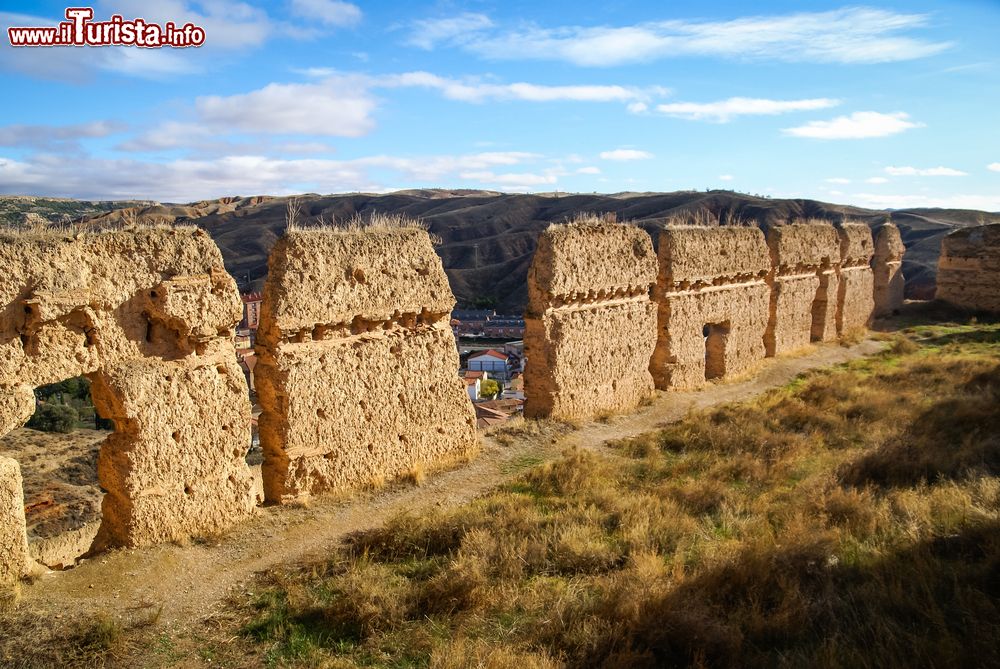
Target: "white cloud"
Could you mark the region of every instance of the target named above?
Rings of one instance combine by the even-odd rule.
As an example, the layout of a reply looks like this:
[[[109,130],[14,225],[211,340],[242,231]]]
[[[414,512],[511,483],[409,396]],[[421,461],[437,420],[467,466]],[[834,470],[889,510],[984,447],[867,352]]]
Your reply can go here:
[[[546,174],[524,173],[510,173],[496,174],[490,171],[468,172],[459,174],[460,178],[489,184],[493,184],[523,190],[536,186],[556,184],[557,180],[556,175]]]
[[[410,87],[425,88],[440,91],[447,99],[475,103],[491,100],[514,100],[534,102],[572,101],[595,102],[622,102],[647,100],[668,95],[670,90],[661,86],[635,87],[616,85],[548,85],[523,82],[499,83],[475,77],[460,79],[449,78],[424,71],[416,71],[375,76],[369,76],[345,73],[324,66],[293,70],[312,79],[350,77],[354,85],[375,88],[405,88]],[[629,110],[638,105],[644,110],[647,106],[642,102],[629,103]]]
[[[979,194],[960,194],[935,196],[931,195],[858,193],[851,196],[852,203],[859,206],[881,209],[930,208],[945,208],[974,209],[995,212],[1000,211],[1000,195],[996,194],[983,195]]]
[[[298,84],[283,84],[273,83],[252,92],[227,96],[209,96],[197,98],[195,105],[201,120],[211,126],[221,129],[264,133],[303,134],[356,137],[366,134],[375,126],[371,115],[375,107],[375,102],[366,89],[350,77],[334,77],[318,83]]]
[[[324,24],[334,26],[351,26],[357,24],[362,19],[362,10],[356,5],[338,0],[291,0],[291,11],[298,16],[318,21]]]
[[[645,114],[648,110],[648,105],[644,102],[634,102],[627,105],[627,112],[634,114]]]
[[[825,12],[808,12],[771,16],[752,16],[723,21],[670,20],[623,26],[568,26],[545,28],[530,24],[508,31],[496,30],[492,21],[483,14],[464,14],[456,17],[416,22],[409,43],[428,49],[440,44],[459,47],[491,59],[516,60],[528,59],[565,61],[582,66],[614,66],[671,57],[704,56],[738,59],[773,60],[800,62],[873,63],[901,61],[933,55],[950,47],[950,43],[936,42],[901,34],[927,26],[929,16],[922,14],[906,14],[866,7],[849,7]]]
[[[174,121],[167,121],[139,135],[129,139],[122,143],[116,148],[126,151],[153,151],[189,147],[193,145],[202,145],[215,134],[209,127],[196,123],[189,123]]]
[[[484,177],[498,166],[511,166],[539,159],[537,154],[526,152],[489,152],[475,154],[412,156],[406,157],[379,155],[347,160],[315,159],[281,159],[256,155],[233,155],[201,160],[148,161],[129,159],[103,159],[85,156],[71,161],[50,154],[39,154],[27,160],[16,160],[0,157],[0,194],[30,194],[95,199],[152,199],[164,201],[184,202],[237,194],[288,194],[306,191],[322,192],[381,191],[384,187],[377,174],[392,173],[394,181],[403,181],[410,185],[435,185],[458,179],[462,173]],[[553,183],[554,175],[543,175],[541,180],[530,178],[527,173],[516,176],[543,184]],[[493,182],[503,184],[516,180],[508,174],[493,174]],[[519,183],[511,190],[529,190],[526,184]]]
[[[917,168],[910,166],[903,166],[899,167],[893,166],[889,166],[885,168],[885,172],[892,176],[967,176],[967,173],[959,170],[947,167]]]
[[[152,152],[182,150],[187,157],[238,155],[291,155],[335,153],[334,146],[318,141],[283,141],[273,138],[254,135],[236,140],[205,124],[168,121],[115,145],[115,150],[131,152]]]
[[[579,174],[595,175],[602,173],[599,167],[593,166],[587,166],[579,168],[575,171]]]
[[[877,112],[855,112],[848,116],[840,116],[828,121],[812,121],[801,126],[783,129],[784,134],[796,137],[823,139],[855,139],[881,137],[897,134],[909,129],[923,127],[922,123],[910,121],[907,113],[899,112],[886,114]]]
[[[0,146],[13,147],[29,147],[38,149],[65,148],[65,144],[76,144],[80,139],[93,138],[100,138],[123,132],[128,128],[124,123],[112,121],[97,121],[63,126],[31,125],[18,124],[0,127]]]
[[[823,109],[838,105],[840,101],[835,99],[823,98],[792,100],[775,100],[755,98],[734,97],[721,101],[706,103],[695,103],[685,102],[662,104],[655,106],[657,111],[667,115],[690,120],[710,120],[723,123],[742,115],[774,115],[792,112]]]
[[[617,85],[574,85],[552,86],[521,82],[508,84],[499,84],[474,80],[462,81],[443,77],[427,72],[418,71],[394,75],[388,75],[371,78],[372,85],[380,87],[420,87],[438,90],[447,98],[467,102],[482,102],[488,100],[517,100],[537,102],[565,101],[610,102],[623,102],[665,95],[666,89],[659,87],[642,89]]]
[[[200,66],[192,54],[169,49],[142,49],[133,47],[113,46],[86,49],[86,57],[82,57],[81,49],[65,47],[37,48],[13,48],[5,36],[0,41],[0,69],[36,77],[78,83],[91,78],[97,71],[114,72],[149,79],[157,79],[196,72]],[[55,26],[61,18],[48,18],[28,15],[0,12],[0,26]]]
[[[205,29],[206,37],[205,48],[238,49],[259,46],[276,32],[277,26],[264,10],[244,2],[228,0],[206,0],[199,2],[187,2],[183,0],[159,0],[152,2],[145,0],[102,0],[98,5],[97,15],[121,14],[127,19],[141,17],[148,22],[165,23],[172,20],[177,26],[190,22]],[[130,49],[135,52],[143,49]]]
[[[598,155],[601,159],[613,161],[630,161],[650,159],[655,156],[651,153],[646,151],[633,149],[625,149],[622,148],[603,152]]]
[[[496,166],[509,166],[540,158],[538,154],[527,152],[483,152],[457,156],[445,155],[414,158],[386,156],[384,155],[361,158],[346,162],[354,166],[384,168],[394,170],[414,179],[426,181],[438,181],[451,174],[473,171],[484,171]]]
[[[728,182],[734,180],[734,175],[724,174],[719,176],[719,180]]]
[[[988,165],[987,164],[987,169],[991,171],[993,171],[1000,172],[1000,162],[995,162]]]
[[[408,41],[409,44],[425,49],[432,49],[439,43],[457,40],[464,41],[470,36],[494,25],[487,15],[468,12],[456,16],[437,19],[418,20],[414,22],[413,29]]]
[[[156,0],[98,0],[94,15],[103,18],[117,13],[128,19],[140,17],[148,22],[184,24],[190,22],[205,29],[207,42],[199,49],[145,49],[121,46],[82,49],[65,47],[18,49],[11,47],[6,39],[0,40],[0,69],[38,77],[79,83],[102,71],[156,80],[199,72],[212,66],[209,54],[219,51],[238,51],[258,47],[277,35],[300,39],[311,39],[324,34],[314,26],[318,21],[327,25],[349,25],[361,18],[360,10],[355,5],[337,0],[292,0],[293,13],[309,19],[309,25],[298,25],[273,19],[264,9],[238,0]],[[42,17],[0,11],[0,24],[7,26],[54,26],[64,19],[63,15]]]
[[[889,180],[883,177],[872,177],[865,180],[866,183],[871,184],[883,184],[888,183]]]
[[[550,86],[526,83],[503,84],[475,81],[459,81],[424,72],[414,72],[377,76],[341,73],[325,68],[311,68],[300,72],[321,80],[302,83],[273,83],[249,92],[225,96],[208,96],[197,98],[194,103],[195,115],[189,119],[168,121],[120,144],[119,149],[130,151],[155,151],[188,147],[199,153],[219,155],[245,152],[248,148],[226,141],[226,136],[238,131],[263,135],[290,134],[355,137],[365,135],[375,127],[374,113],[378,104],[371,90],[376,88],[423,87],[441,91],[449,99],[478,103],[489,100],[619,102],[666,94],[666,90],[656,87],[637,89],[614,85]]]
[[[824,180],[828,183],[835,184],[847,184],[852,183],[850,179],[838,177],[828,178]]]

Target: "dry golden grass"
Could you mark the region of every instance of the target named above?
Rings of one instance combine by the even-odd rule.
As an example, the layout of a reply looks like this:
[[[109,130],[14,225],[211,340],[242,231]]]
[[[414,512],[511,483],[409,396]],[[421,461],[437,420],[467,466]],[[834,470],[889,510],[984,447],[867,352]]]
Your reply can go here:
[[[0,226],[0,243],[71,241],[86,236],[91,236],[117,232],[145,230],[178,230],[185,231],[196,230],[198,226],[182,224],[173,225],[163,223],[143,221],[133,214],[125,213],[118,222],[107,222],[98,226],[91,223],[71,221],[53,222],[43,221],[24,226]]]
[[[593,212],[578,212],[571,216],[568,216],[561,222],[551,224],[547,229],[554,230],[569,226],[586,227],[608,225],[629,225],[630,221],[619,221],[616,213],[612,212],[605,212],[601,213]]]
[[[485,498],[457,509],[398,517],[383,528],[356,535],[326,563],[264,579],[265,593],[248,606],[244,634],[258,642],[271,662],[307,667],[329,660],[349,666],[889,666],[995,666],[1000,660],[996,638],[1000,628],[1000,409],[1000,326],[948,326],[912,328],[880,356],[812,374],[752,401],[695,413],[666,429],[614,444],[625,458],[607,458],[579,450],[539,466]]]
[[[373,211],[366,214],[356,213],[346,219],[338,219],[333,216],[315,216],[309,221],[304,220],[299,201],[295,198],[290,198],[286,204],[286,218],[287,230],[291,232],[336,232],[351,233],[368,230],[388,231],[421,229],[425,231],[429,230],[429,224],[421,220],[410,217],[403,214]]]
[[[487,428],[484,433],[503,446],[511,446],[518,443],[531,442],[555,441],[559,437],[574,428],[566,422],[549,419],[537,419],[527,420],[520,416],[515,416],[499,425]]]
[[[669,216],[664,222],[664,227],[704,227],[733,226],[740,227],[756,225],[755,221],[748,221],[737,213],[726,211],[719,216],[706,209],[699,208],[682,214]]]
[[[752,401],[695,412],[664,429],[614,443],[614,457],[577,450],[533,468],[493,493],[463,506],[399,516],[380,528],[354,535],[323,561],[264,574],[214,619],[212,632],[192,646],[143,664],[183,666],[210,656],[213,666],[376,667],[973,667],[1000,666],[1000,343],[1000,324],[911,326],[881,355],[809,374]],[[70,642],[102,657],[120,652],[113,633],[109,650],[76,637]],[[134,639],[150,631],[127,627],[124,648],[148,648]],[[511,438],[546,438],[548,432],[513,426]]]

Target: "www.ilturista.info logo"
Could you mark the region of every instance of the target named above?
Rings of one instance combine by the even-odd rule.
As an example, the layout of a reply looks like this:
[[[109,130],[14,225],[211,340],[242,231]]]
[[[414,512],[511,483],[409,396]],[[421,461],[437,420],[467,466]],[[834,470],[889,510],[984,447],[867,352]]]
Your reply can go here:
[[[198,47],[205,43],[206,34],[202,27],[189,23],[179,26],[172,22],[161,25],[138,18],[126,20],[120,15],[112,15],[109,21],[92,21],[94,14],[93,9],[88,7],[72,7],[65,10],[66,21],[60,22],[57,26],[43,27],[9,27],[7,31],[10,44],[15,47],[84,46],[133,46],[147,48],[171,47],[175,48]]]

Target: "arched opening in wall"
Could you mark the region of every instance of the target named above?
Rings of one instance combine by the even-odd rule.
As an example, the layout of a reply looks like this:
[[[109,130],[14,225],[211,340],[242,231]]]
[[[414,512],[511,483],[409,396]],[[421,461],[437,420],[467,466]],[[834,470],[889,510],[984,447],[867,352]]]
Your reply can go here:
[[[251,419],[250,440],[245,457],[247,463],[255,480],[255,491],[256,503],[259,505],[264,503],[263,492],[262,473],[261,469],[264,457],[259,434],[259,420],[262,410],[257,392],[255,371],[257,359],[252,346],[241,347],[237,346],[237,359],[246,381],[249,392],[248,398],[251,408]],[[252,341],[256,338],[256,334],[248,335],[248,340]]]
[[[23,479],[25,513],[30,553],[35,560],[53,569],[64,569],[74,566],[77,559],[89,550],[100,525],[103,493],[97,479],[97,458],[101,446],[114,429],[112,422],[100,416],[91,397],[90,380],[82,376],[35,388],[36,410],[26,425],[0,437],[0,453],[18,461]]]
[[[706,324],[703,329],[703,333],[705,341],[705,379],[710,380],[724,377],[726,372],[726,348],[730,331],[730,321]]]

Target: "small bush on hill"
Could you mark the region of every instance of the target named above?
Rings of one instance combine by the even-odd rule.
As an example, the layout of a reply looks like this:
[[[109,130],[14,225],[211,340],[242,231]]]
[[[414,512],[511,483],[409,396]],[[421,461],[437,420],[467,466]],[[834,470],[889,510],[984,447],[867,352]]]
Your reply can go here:
[[[69,433],[74,431],[79,420],[79,414],[73,407],[61,404],[41,404],[28,422],[27,427],[45,432]]]

